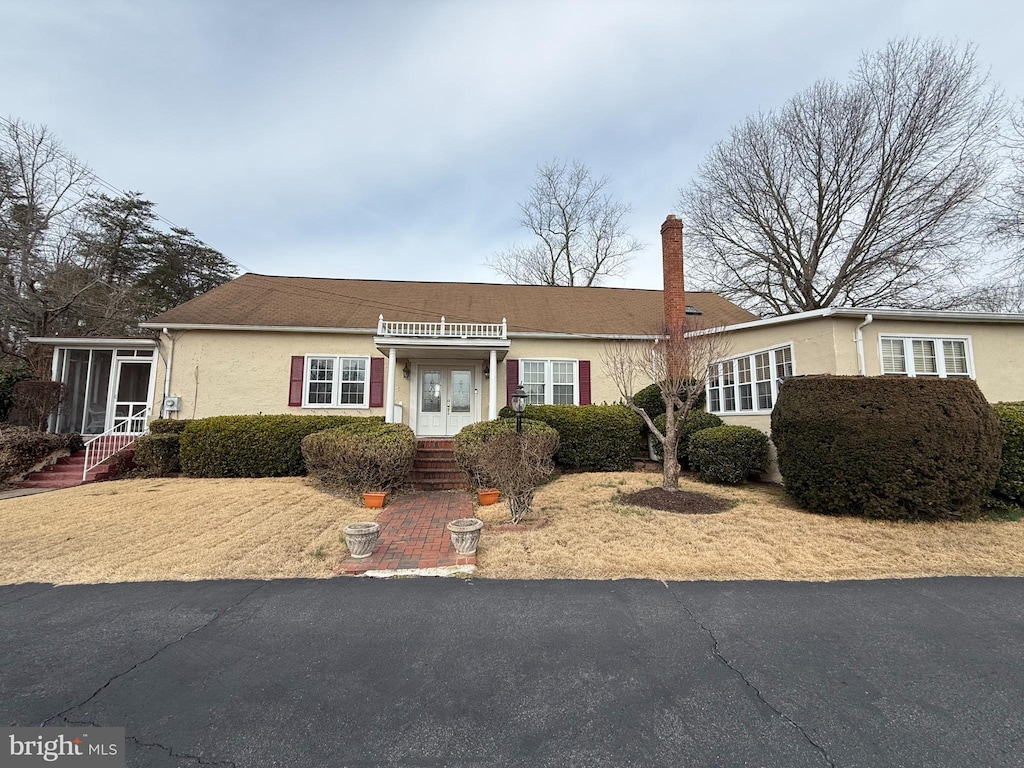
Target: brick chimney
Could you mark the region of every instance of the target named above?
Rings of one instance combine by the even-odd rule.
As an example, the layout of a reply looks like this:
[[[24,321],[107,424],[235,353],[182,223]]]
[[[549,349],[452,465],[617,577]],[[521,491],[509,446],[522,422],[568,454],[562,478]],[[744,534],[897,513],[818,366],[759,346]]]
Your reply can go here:
[[[661,228],[663,256],[663,283],[664,317],[667,328],[671,331],[683,328],[686,320],[686,302],[683,257],[683,223],[677,216],[669,214]]]

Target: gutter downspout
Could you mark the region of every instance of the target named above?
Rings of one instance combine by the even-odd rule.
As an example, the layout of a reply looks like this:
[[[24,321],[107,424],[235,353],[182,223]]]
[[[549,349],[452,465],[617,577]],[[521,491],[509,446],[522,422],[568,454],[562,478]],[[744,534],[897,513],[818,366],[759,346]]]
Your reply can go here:
[[[864,340],[863,329],[873,322],[873,315],[869,313],[865,317],[864,321],[857,326],[855,337],[858,360],[858,374],[861,376],[866,376],[866,365],[864,347]]]
[[[168,418],[169,415],[166,410],[164,404],[169,396],[174,349],[175,339],[169,332],[168,327],[163,328],[163,334],[167,336],[170,341],[170,345],[168,355],[166,359],[165,370],[165,377],[163,397],[163,401],[161,407],[161,418]]]

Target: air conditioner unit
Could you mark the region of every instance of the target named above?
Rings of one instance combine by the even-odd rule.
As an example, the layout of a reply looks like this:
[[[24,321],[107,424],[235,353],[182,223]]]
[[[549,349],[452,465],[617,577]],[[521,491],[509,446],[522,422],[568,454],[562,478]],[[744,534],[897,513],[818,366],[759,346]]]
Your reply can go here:
[[[163,402],[163,407],[166,413],[179,412],[181,405],[181,397],[166,397]]]

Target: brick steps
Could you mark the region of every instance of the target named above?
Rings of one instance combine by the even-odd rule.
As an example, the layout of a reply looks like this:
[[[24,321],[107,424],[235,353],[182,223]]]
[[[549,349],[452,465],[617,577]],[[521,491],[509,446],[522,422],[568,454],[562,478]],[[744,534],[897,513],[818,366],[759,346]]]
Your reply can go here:
[[[455,461],[452,440],[443,438],[426,438],[417,440],[417,449],[411,479],[414,489],[422,491],[453,490],[465,490],[469,488],[469,479]]]
[[[58,459],[56,463],[30,475],[24,480],[15,485],[20,488],[37,488],[60,489],[73,487],[83,484],[83,472],[85,465],[85,450]],[[93,482],[111,479],[114,475],[113,467],[105,465],[99,465],[89,471],[84,482]]]

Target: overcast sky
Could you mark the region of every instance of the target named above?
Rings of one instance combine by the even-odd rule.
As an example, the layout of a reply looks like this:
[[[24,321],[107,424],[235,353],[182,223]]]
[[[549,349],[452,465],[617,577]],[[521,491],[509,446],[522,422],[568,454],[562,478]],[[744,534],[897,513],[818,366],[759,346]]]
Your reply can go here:
[[[482,0],[380,2],[69,0],[5,0],[0,8],[1,115],[47,126],[101,177],[122,189],[139,190],[156,203],[161,214],[253,271],[271,274],[418,280],[498,281],[483,262],[510,242],[529,240],[517,224],[518,209],[538,165],[555,157],[582,161],[598,175],[609,175],[614,196],[632,205],[631,232],[648,243],[626,279],[609,284],[660,289],[659,224],[678,205],[678,194],[710,147],[749,113],[773,108],[820,77],[845,77],[861,53],[898,36],[942,37],[977,44],[979,57],[1011,98],[1024,95],[1020,34],[1024,26],[1024,3],[950,0],[688,0],[649,2]]]

